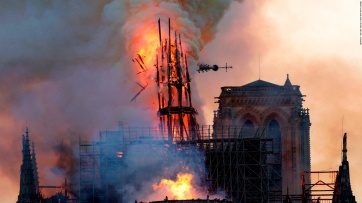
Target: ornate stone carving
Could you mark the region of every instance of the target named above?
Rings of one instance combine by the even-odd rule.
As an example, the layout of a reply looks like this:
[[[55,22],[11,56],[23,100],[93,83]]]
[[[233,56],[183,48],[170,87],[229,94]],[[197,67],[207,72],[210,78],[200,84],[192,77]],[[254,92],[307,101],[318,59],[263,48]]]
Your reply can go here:
[[[249,106],[248,106],[236,112],[234,118],[233,116],[233,120],[239,124],[241,124],[248,120],[249,120],[254,123],[253,124],[258,126],[259,125],[261,124],[261,113],[257,110]]]
[[[280,125],[284,126],[286,125],[289,118],[290,117],[287,112],[278,107],[271,107],[265,110],[261,113],[261,117],[264,124],[267,122],[271,121],[269,120],[276,119],[279,123]]]

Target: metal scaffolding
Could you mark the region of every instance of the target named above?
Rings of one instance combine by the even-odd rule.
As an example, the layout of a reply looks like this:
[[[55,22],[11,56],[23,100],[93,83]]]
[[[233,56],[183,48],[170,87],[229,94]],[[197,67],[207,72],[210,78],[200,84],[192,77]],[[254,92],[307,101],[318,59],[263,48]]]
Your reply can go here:
[[[169,171],[170,163],[179,163],[180,170],[191,162],[203,167],[196,167],[204,185],[209,188],[210,194],[220,191],[225,191],[230,199],[236,202],[269,202],[282,200],[281,187],[281,176],[276,176],[280,163],[276,161],[278,156],[273,149],[273,140],[269,138],[253,137],[244,138],[241,134],[242,128],[235,128],[220,131],[213,129],[212,126],[202,126],[199,131],[200,139],[185,141],[172,140],[171,145],[168,136],[163,133],[162,129],[149,127],[147,128],[121,127],[116,131],[101,131],[99,141],[95,142],[85,143],[80,140],[79,146],[80,164],[79,203],[110,202],[121,202],[124,195],[122,186],[131,182],[137,186],[135,177],[139,176],[143,179],[147,179],[147,170],[158,171],[166,176]],[[152,165],[129,172],[133,161],[142,162],[150,161],[158,156]],[[149,149],[153,153],[142,152]],[[133,150],[133,146],[137,146],[137,150]],[[222,132],[222,135],[217,134]]]
[[[79,202],[114,202],[117,198],[117,193],[112,186],[118,183],[114,182],[119,180],[123,177],[121,171],[124,164],[122,159],[121,159],[125,144],[120,131],[106,131],[106,133],[100,133],[100,138],[98,142],[84,143],[79,139],[79,154],[80,160],[79,162],[80,176],[79,185],[80,183],[79,198]]]
[[[268,202],[267,151],[265,146],[269,140],[248,138],[244,139],[232,138],[226,140],[218,139],[210,140],[205,143],[206,166],[209,173],[208,178],[211,183],[211,191],[216,191],[221,188],[225,190],[231,199],[243,202]]]
[[[100,145],[94,142],[87,144],[80,144],[79,159],[80,157],[79,166],[79,172],[80,170],[79,177],[79,202],[83,202],[85,203],[92,202],[96,202],[100,199],[103,199],[104,195],[103,192],[99,191],[101,189],[100,168],[100,156],[99,151]]]
[[[336,185],[336,178],[338,175],[338,171],[307,171],[302,173],[302,180],[303,198],[303,202],[306,203],[313,202],[328,203],[332,203],[333,201],[333,197]],[[310,179],[311,177],[312,183],[309,183],[304,181],[309,175]]]

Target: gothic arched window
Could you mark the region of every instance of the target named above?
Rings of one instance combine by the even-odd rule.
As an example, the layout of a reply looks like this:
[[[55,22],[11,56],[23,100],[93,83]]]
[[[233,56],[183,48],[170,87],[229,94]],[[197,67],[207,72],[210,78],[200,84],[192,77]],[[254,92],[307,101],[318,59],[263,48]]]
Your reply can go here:
[[[272,146],[270,146],[269,150],[273,150],[273,154],[268,154],[268,163],[271,164],[268,170],[268,174],[270,179],[269,184],[269,189],[274,190],[280,190],[282,186],[281,165],[281,130],[279,123],[274,119],[272,120],[271,120],[268,126],[268,138],[272,138]]]
[[[273,139],[273,151],[276,153],[280,153],[281,151],[281,132],[279,124],[274,118],[269,124],[268,129],[268,137]]]
[[[245,121],[245,122],[242,127],[242,131],[241,136],[244,137],[251,138],[249,137],[254,137],[254,124],[249,120]]]

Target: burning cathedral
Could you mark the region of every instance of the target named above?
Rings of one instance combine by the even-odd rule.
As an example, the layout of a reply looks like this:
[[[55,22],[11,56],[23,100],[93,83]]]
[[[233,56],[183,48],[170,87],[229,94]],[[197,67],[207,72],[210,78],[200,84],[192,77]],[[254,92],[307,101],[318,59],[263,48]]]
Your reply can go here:
[[[72,181],[74,185],[64,186],[76,199],[65,198],[62,202],[96,203],[94,202],[112,203],[136,201],[159,202],[252,202],[315,202],[322,197],[331,202],[355,202],[350,185],[347,156],[346,137],[344,141],[342,166],[339,171],[333,172],[337,174],[334,184],[323,193],[315,197],[310,162],[310,124],[309,109],[303,107],[303,96],[298,85],[293,85],[288,75],[283,86],[260,80],[241,86],[221,87],[221,93],[217,99],[219,106],[215,112],[213,126],[200,126],[196,119],[197,112],[192,104],[190,78],[187,55],[182,51],[181,35],[171,32],[170,20],[168,32],[162,32],[159,20],[158,46],[155,61],[155,75],[157,88],[158,112],[159,123],[157,127],[127,127],[120,124],[117,130],[100,131],[98,140],[79,140],[79,161],[78,176]],[[18,203],[39,202],[39,187],[36,165],[35,152],[30,154],[28,131],[26,136],[23,140],[23,164],[21,168],[20,190]],[[141,55],[132,60],[138,65],[142,75],[149,68]],[[132,102],[152,81],[143,81],[140,92],[131,99]]]
[[[200,180],[206,191],[188,196],[184,194],[178,196],[170,193],[167,198],[179,200],[184,199],[205,198],[220,191],[225,192],[224,198],[237,202],[279,202],[284,200],[288,197],[298,202],[310,198],[301,194],[308,193],[307,189],[303,190],[301,186],[301,174],[305,171],[310,171],[310,127],[309,110],[302,107],[303,96],[298,85],[292,85],[288,75],[284,85],[277,85],[262,80],[258,80],[242,86],[230,87],[222,87],[218,100],[219,106],[214,115],[214,124],[210,126],[202,126],[194,125],[196,111],[191,107],[188,99],[184,102],[180,95],[192,95],[183,93],[179,95],[177,90],[182,90],[187,88],[173,88],[165,93],[176,92],[172,96],[176,103],[160,101],[161,111],[170,111],[160,114],[160,126],[156,128],[128,128],[121,125],[117,131],[101,131],[99,143],[80,143],[80,160],[81,190],[79,196],[83,202],[90,202],[89,197],[99,199],[116,198],[107,200],[112,203],[117,200],[115,192],[125,185],[132,185],[142,191],[143,183],[135,183],[135,179],[150,179],[154,176],[171,177],[176,176],[168,168],[177,167],[183,173],[190,173]],[[150,176],[142,173],[142,168],[147,168],[151,171],[159,171]],[[311,182],[310,176],[304,176],[303,185],[308,187]],[[138,166],[139,174],[129,170],[130,163]],[[152,164],[138,164],[149,160],[154,160]],[[159,98],[168,98],[169,95],[159,95]],[[152,157],[155,155],[163,158],[159,159]],[[96,175],[88,172],[96,170]],[[116,186],[119,181],[123,181],[121,185]],[[172,84],[181,84],[176,81]],[[185,72],[186,78],[189,73]]]

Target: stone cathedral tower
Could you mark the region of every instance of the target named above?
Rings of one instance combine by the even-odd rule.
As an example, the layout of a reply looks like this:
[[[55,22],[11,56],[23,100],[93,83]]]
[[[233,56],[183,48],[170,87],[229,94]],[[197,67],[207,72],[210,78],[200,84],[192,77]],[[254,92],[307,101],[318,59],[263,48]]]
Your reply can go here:
[[[22,142],[23,146],[23,150],[22,151],[23,157],[22,164],[20,170],[21,175],[20,176],[20,189],[17,203],[38,203],[39,201],[39,197],[37,193],[37,188],[36,188],[38,183],[34,176],[34,170],[37,170],[35,169],[33,164],[35,161],[31,154],[30,147],[29,133],[28,128],[26,128],[25,137],[23,134]],[[35,158],[35,152],[33,152],[34,156]]]
[[[291,84],[288,74],[284,85],[277,85],[262,80],[258,80],[242,86],[227,86],[221,88],[222,92],[218,98],[219,107],[214,116],[214,130],[220,129],[229,126],[236,126],[240,131],[238,136],[246,138],[272,138],[273,147],[272,149],[274,156],[268,160],[269,164],[273,166],[273,170],[268,170],[268,176],[274,185],[269,184],[269,190],[277,189],[284,194],[288,192],[291,194],[302,194],[300,183],[302,171],[310,171],[310,127],[309,110],[302,107],[302,104],[304,95],[300,92],[300,86]]]
[[[353,194],[350,181],[349,164],[348,160],[347,159],[347,135],[345,132],[343,139],[343,151],[342,149],[343,155],[342,162],[339,168],[338,174],[336,178],[334,191],[333,194],[333,202],[340,203],[338,202],[343,202],[356,203],[355,198]]]

